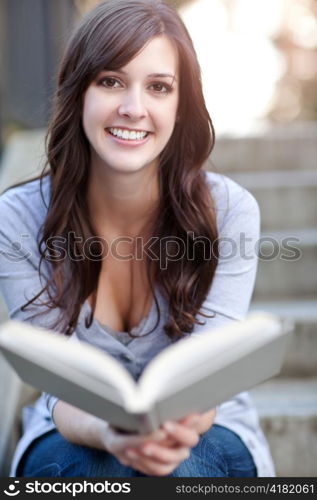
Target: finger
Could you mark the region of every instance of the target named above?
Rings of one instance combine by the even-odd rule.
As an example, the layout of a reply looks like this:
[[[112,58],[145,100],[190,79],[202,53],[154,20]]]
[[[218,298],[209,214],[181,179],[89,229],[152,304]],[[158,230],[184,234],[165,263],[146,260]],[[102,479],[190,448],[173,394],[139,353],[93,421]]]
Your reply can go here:
[[[189,414],[188,414],[184,417],[178,420],[179,423],[182,423],[191,419],[191,418],[195,418],[195,417],[200,415],[197,413],[191,413]]]
[[[168,448],[172,448],[179,447],[179,443],[173,437],[169,435],[167,438],[159,442],[160,445]]]
[[[146,468],[144,473],[148,475],[149,476],[157,476],[162,477],[167,476],[170,474],[177,468],[178,464],[173,464],[167,465],[164,464],[160,465],[156,465],[155,467],[151,468]]]
[[[125,456],[117,456],[116,458],[120,461],[122,465],[130,467],[129,459]]]
[[[170,463],[179,463],[187,459],[190,455],[190,451],[188,447],[183,446],[175,448],[167,448],[156,443],[151,443],[141,447],[138,451],[139,453],[144,455],[148,458],[159,461],[161,463],[169,464]]]
[[[138,470],[147,475],[162,476],[166,475],[173,471],[177,467],[179,462],[171,463],[161,463],[156,460],[146,456],[142,456],[140,453],[140,450],[130,450],[126,452],[126,454],[129,461],[129,466],[136,470]]]
[[[118,451],[126,449],[128,447],[138,447],[146,442],[150,441],[160,441],[166,438],[167,435],[165,431],[160,429],[150,434],[144,435],[139,435],[133,434],[129,435],[125,434],[121,434],[113,430],[112,429],[111,450],[109,451]]]
[[[192,447],[197,445],[199,440],[199,435],[196,430],[176,422],[169,421],[164,424],[163,428],[180,444],[188,447]]]
[[[185,417],[180,421],[178,422],[180,423],[187,426],[194,427],[198,424],[199,424],[202,418],[203,417],[199,414],[197,413],[194,413],[190,414]]]
[[[111,432],[117,436],[120,436],[126,438],[131,438],[135,437],[151,439],[161,439],[162,435],[166,435],[165,431],[161,428],[155,430],[150,433],[146,434],[138,434],[134,432],[128,432],[121,429],[117,427],[110,425],[109,425],[107,429]]]

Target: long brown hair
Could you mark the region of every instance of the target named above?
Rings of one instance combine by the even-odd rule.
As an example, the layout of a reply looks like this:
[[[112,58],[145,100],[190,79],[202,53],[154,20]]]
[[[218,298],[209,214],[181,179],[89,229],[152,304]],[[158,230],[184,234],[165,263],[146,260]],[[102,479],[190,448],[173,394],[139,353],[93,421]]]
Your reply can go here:
[[[83,242],[96,235],[89,217],[86,196],[90,165],[90,148],[81,123],[82,95],[101,70],[122,68],[137,54],[151,38],[165,34],[176,46],[179,58],[180,72],[178,122],[168,143],[160,156],[159,167],[161,193],[158,214],[152,225],[152,235],[158,237],[158,241],[171,236],[181,239],[186,245],[187,257],[175,261],[168,259],[167,248],[159,248],[161,258],[166,258],[166,269],[160,269],[160,261],[147,259],[147,270],[151,291],[157,284],[168,301],[169,315],[165,330],[170,337],[180,337],[193,330],[194,324],[200,323],[196,315],[206,316],[200,309],[211,285],[217,264],[218,255],[216,219],[212,198],[202,168],[214,145],[214,129],[203,98],[200,69],[190,36],[175,10],[161,0],[109,0],[100,4],[84,18],[70,39],[60,66],[52,116],[47,133],[47,163],[50,169],[51,197],[39,244],[41,262],[49,257],[46,242],[53,237],[64,237],[68,247],[67,257],[61,260],[52,259],[52,276],[43,289],[23,307],[27,307],[45,292],[47,299],[44,303],[48,308],[60,308],[60,315],[54,327],[67,334],[71,333],[76,326],[82,305],[90,295],[94,297],[90,317],[86,318],[86,327],[91,326],[96,303],[96,291],[102,261],[91,258],[73,259],[71,254],[84,255]],[[206,258],[205,252],[197,244],[197,237],[210,244],[211,254]],[[81,236],[81,243],[70,235]],[[187,258],[190,253],[195,258]]]

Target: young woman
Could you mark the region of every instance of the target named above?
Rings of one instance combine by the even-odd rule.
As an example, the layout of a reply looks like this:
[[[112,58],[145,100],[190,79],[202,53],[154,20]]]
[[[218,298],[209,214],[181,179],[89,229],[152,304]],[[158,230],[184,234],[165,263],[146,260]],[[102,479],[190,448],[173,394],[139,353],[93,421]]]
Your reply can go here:
[[[247,312],[254,285],[257,264],[255,246],[259,233],[259,215],[257,203],[248,192],[226,177],[201,170],[215,143],[213,127],[203,99],[199,65],[189,36],[177,13],[161,0],[107,0],[86,16],[70,40],[61,65],[47,144],[48,170],[41,178],[10,189],[0,199],[1,288],[11,317],[43,326],[92,344],[116,357],[137,379],[145,366],[160,350],[187,335],[210,335],[212,329],[227,322],[241,320]],[[254,409],[247,393],[241,393],[231,400],[204,414],[192,414],[177,422],[169,422],[148,436],[128,435],[48,394],[42,394],[34,406],[24,408],[23,435],[15,452],[11,474],[19,476],[207,476],[273,476],[274,467]],[[186,252],[179,253],[180,241],[185,245]]]

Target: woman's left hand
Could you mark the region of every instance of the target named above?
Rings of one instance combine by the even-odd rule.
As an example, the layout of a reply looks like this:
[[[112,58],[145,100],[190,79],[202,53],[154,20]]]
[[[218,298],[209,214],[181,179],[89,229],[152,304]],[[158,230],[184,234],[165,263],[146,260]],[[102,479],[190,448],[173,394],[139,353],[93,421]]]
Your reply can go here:
[[[178,422],[181,423],[196,430],[200,434],[206,432],[212,425],[214,421],[216,414],[216,409],[212,409],[202,414],[197,413],[193,413],[188,415]]]
[[[183,459],[189,457],[190,449],[198,443],[200,434],[206,432],[212,425],[217,411],[213,409],[202,414],[194,413],[190,414],[176,422],[167,422],[162,426],[162,430],[166,432],[166,437],[162,439],[159,443],[146,443],[137,448],[130,449],[141,462],[143,458],[148,458],[148,452],[150,452],[153,459],[163,463],[168,467],[170,473],[178,465],[177,456],[183,454]],[[133,460],[132,463],[125,463],[133,467]]]
[[[207,431],[212,425],[214,421],[216,414],[216,409],[212,409],[204,413],[193,413],[189,414],[181,419],[176,423],[183,425],[195,431],[199,435]],[[159,444],[169,447],[174,447],[180,444],[175,437],[172,431],[169,432],[163,424],[162,428],[167,432],[167,437]]]

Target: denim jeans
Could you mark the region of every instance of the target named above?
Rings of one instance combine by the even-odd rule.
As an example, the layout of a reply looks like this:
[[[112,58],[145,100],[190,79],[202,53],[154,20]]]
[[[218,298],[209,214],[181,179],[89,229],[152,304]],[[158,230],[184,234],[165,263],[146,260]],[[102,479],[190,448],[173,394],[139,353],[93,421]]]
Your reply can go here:
[[[37,439],[26,452],[20,463],[17,473],[17,477],[146,477],[145,475],[129,467],[123,465],[112,455],[107,452],[83,446],[75,445],[65,440],[58,432],[54,430]],[[207,432],[202,435],[198,443],[191,451],[189,458],[183,461],[169,476],[174,477],[257,477],[256,468],[252,456],[237,434],[222,426],[215,424]]]

